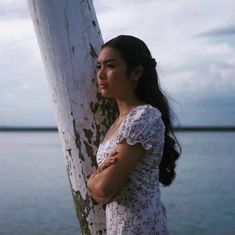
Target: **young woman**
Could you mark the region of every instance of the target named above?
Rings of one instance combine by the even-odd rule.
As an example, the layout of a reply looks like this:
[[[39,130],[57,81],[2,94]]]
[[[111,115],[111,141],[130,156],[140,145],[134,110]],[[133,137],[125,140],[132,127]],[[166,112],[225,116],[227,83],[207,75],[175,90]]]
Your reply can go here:
[[[103,97],[115,99],[119,110],[119,116],[108,131],[103,141],[100,145],[97,154],[97,160],[99,167],[96,172],[91,175],[87,184],[94,200],[98,203],[102,203],[106,204],[106,212],[107,234],[124,234],[164,235],[168,234],[167,225],[167,221],[164,207],[160,200],[159,181],[164,185],[170,185],[175,176],[175,162],[179,155],[180,146],[176,144],[171,122],[170,117],[169,105],[159,86],[155,59],[153,59],[149,50],[143,41],[135,37],[131,36],[121,35],[105,43],[98,58],[97,73],[97,79],[100,90]]]

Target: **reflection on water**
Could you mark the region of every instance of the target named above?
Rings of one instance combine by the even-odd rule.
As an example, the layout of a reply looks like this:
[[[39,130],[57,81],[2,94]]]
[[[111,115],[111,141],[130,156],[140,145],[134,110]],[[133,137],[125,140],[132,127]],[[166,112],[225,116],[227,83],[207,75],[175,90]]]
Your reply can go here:
[[[74,235],[79,233],[79,228],[74,209],[65,167],[65,163],[60,145],[60,141],[57,133],[37,132],[24,133],[20,132],[11,133],[5,132],[0,133],[0,234],[35,235],[41,234],[45,235],[64,234]],[[235,216],[235,179],[234,175],[235,161],[235,132],[189,132],[185,133],[177,133],[183,148],[183,153],[177,167],[177,177],[173,185],[168,188],[162,188],[162,199],[166,206],[170,231],[174,235],[208,235],[235,234],[235,226],[233,220]]]
[[[57,133],[0,133],[0,198],[1,202],[0,207],[0,235],[7,235],[11,234],[22,235],[52,235],[79,234],[79,228],[73,205],[72,197],[65,169],[65,163],[60,145],[60,141]]]

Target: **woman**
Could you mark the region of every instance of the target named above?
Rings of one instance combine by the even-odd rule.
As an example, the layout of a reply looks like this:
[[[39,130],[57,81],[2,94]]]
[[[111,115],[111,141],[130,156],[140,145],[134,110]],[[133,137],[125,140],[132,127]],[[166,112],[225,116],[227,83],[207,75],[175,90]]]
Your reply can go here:
[[[91,175],[87,184],[94,200],[98,203],[102,203],[106,204],[106,212],[107,234],[126,234],[163,235],[168,234],[167,227],[167,221],[164,207],[160,200],[159,180],[164,185],[170,185],[175,176],[175,161],[180,156],[176,149],[170,116],[169,106],[166,98],[160,89],[156,69],[156,63],[144,42],[137,38],[132,36],[121,35],[105,43],[98,58],[97,73],[97,79],[102,96],[105,97],[115,99],[119,110],[119,116],[110,128],[107,133],[104,140],[100,145],[97,154],[97,160],[99,167],[96,172]]]

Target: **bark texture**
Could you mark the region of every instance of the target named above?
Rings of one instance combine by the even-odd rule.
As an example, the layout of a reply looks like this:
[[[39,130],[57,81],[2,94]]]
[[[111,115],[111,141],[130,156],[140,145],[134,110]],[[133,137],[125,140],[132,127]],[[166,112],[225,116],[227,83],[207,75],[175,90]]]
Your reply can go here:
[[[28,0],[28,4],[34,25],[35,30],[40,48],[43,61],[50,87],[55,107],[57,122],[66,161],[66,165],[77,214],[80,224],[82,234],[105,234],[105,216],[103,206],[95,206],[92,202],[86,186],[87,179],[96,166],[96,162],[95,157],[98,145],[107,128],[113,120],[113,113],[108,111],[113,108],[107,102],[103,100],[98,92],[95,75],[95,71],[97,55],[101,49],[102,39],[92,1],[88,0],[65,0],[61,1],[49,0]]]

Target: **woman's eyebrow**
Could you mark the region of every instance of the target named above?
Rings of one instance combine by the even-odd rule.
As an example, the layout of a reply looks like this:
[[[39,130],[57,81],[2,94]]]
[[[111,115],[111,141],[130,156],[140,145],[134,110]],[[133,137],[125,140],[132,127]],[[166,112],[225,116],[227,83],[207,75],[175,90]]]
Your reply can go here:
[[[101,61],[105,64],[106,64],[110,62],[116,62],[116,60],[114,59],[108,59],[103,61]],[[99,64],[102,62],[98,61],[96,62]]]

